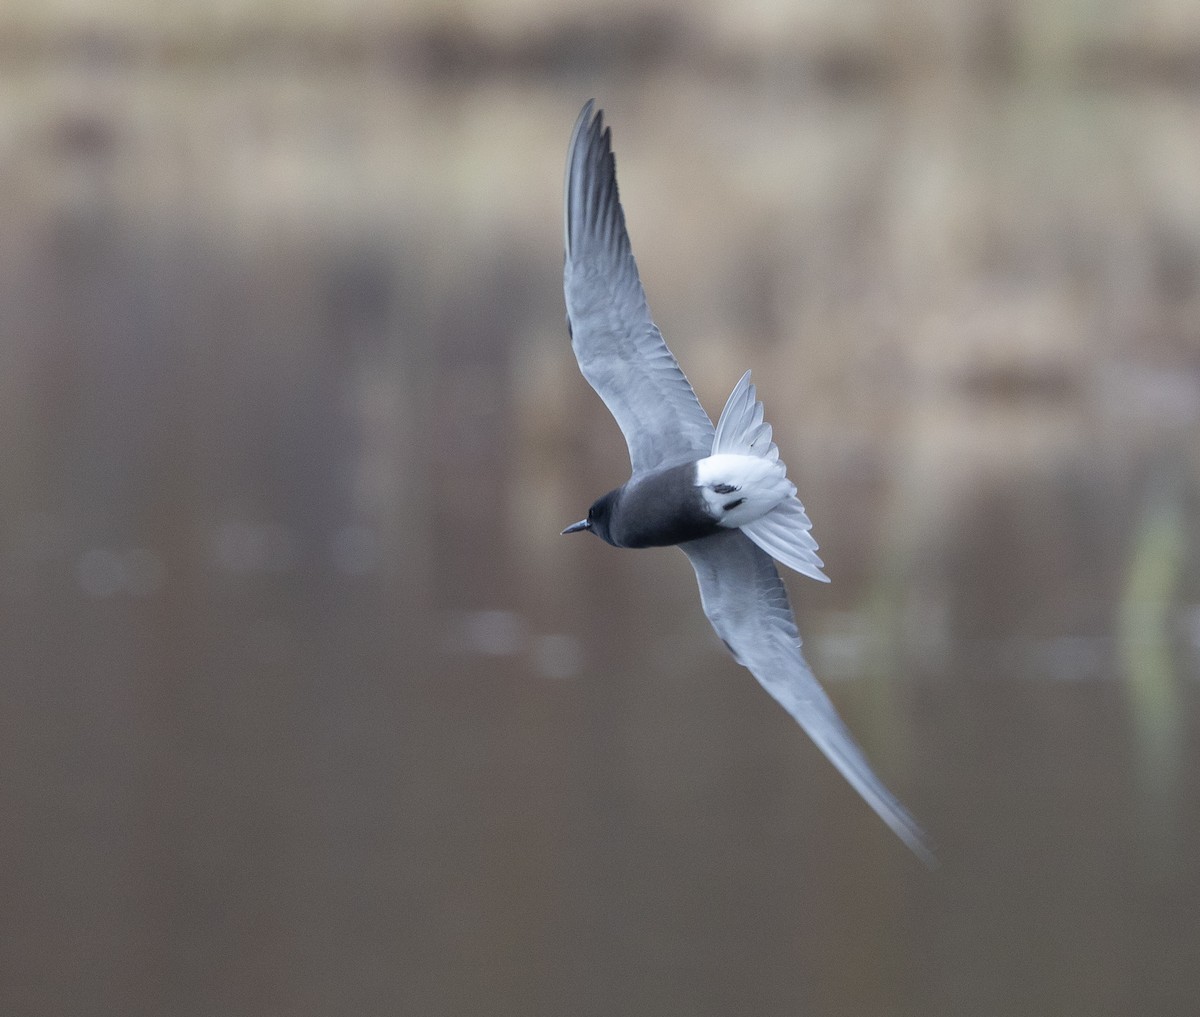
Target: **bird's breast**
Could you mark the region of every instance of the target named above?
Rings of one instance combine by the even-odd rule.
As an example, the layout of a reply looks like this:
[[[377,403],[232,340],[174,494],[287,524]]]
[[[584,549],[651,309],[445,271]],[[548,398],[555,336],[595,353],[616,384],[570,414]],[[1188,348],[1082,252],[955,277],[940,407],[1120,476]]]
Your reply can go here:
[[[674,545],[708,536],[718,531],[718,526],[696,484],[696,463],[685,464],[634,478],[623,488],[615,510],[611,532],[617,545],[631,548]]]

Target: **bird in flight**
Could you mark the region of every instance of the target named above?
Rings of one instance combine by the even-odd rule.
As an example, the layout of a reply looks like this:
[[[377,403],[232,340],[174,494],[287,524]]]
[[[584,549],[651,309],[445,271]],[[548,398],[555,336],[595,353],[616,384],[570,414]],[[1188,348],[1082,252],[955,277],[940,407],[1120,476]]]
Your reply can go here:
[[[747,371],[734,387],[715,428],[651,317],[631,249],[618,192],[610,130],[589,100],[577,119],[569,145],[566,174],[564,291],[572,345],[582,374],[611,411],[627,442],[631,463],[631,479],[593,502],[586,517],[562,533],[590,531],[615,547],[680,546],[695,569],[704,612],[731,653],[797,721],[852,786],[906,845],[930,866],[935,859],[921,828],[879,779],[802,655],[800,635],[775,561],[827,583],[807,515],[789,479]]]

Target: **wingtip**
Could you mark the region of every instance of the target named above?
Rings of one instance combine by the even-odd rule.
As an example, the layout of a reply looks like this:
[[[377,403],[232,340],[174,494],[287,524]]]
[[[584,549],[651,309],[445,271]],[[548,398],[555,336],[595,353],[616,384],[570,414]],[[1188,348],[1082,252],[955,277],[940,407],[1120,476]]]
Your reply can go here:
[[[941,868],[941,862],[936,852],[936,848],[925,832],[907,812],[902,810],[903,822],[893,823],[887,816],[883,817],[887,824],[925,867],[932,873]]]
[[[572,179],[576,171],[581,149],[588,146],[580,141],[586,133],[593,133],[599,137],[606,152],[611,152],[611,133],[604,123],[604,113],[602,109],[597,109],[595,98],[589,98],[582,106],[573,128],[568,148],[564,185],[564,249],[569,259],[572,250],[571,235]]]
[[[595,110],[595,98],[589,98],[583,104],[577,117],[572,137],[572,147],[581,130],[592,118],[593,111]]]
[[[922,841],[918,847],[910,847],[924,865],[927,870],[931,872],[937,872],[941,867],[941,861],[935,852],[935,849],[929,844]]]

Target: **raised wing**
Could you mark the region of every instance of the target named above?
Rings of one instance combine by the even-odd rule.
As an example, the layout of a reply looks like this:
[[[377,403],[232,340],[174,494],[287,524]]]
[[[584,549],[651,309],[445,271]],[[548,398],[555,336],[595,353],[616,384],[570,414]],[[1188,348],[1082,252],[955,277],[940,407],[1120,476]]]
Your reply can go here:
[[[564,290],[573,348],[583,375],[604,401],[625,436],[634,474],[708,455],[712,445],[713,425],[652,320],[632,252],[619,199],[610,130],[604,127],[602,111],[593,114],[594,102],[589,100],[578,117],[569,147],[565,191],[565,241]]]
[[[868,761],[803,658],[800,638],[786,592],[772,559],[736,529],[681,545],[697,574],[704,611],[738,662],[745,666],[804,729],[846,779],[887,824],[928,866],[937,864],[921,828],[873,772]]]

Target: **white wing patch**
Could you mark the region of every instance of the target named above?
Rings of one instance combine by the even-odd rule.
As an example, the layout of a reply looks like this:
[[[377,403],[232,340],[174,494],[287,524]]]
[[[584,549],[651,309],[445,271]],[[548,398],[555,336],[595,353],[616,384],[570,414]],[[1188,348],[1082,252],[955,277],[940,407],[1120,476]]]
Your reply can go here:
[[[779,562],[816,580],[827,582],[811,531],[812,524],[796,496],[795,485],[786,479],[786,468],[772,439],[772,427],[764,421],[764,411],[748,370],[737,383],[723,410],[715,432],[711,456],[697,463],[697,480],[709,510],[721,526],[740,527],[753,542]]]
[[[781,461],[746,455],[723,453],[700,460],[696,465],[696,483],[713,518],[723,527],[736,528],[761,518],[795,493],[795,487],[786,477],[786,470]]]

